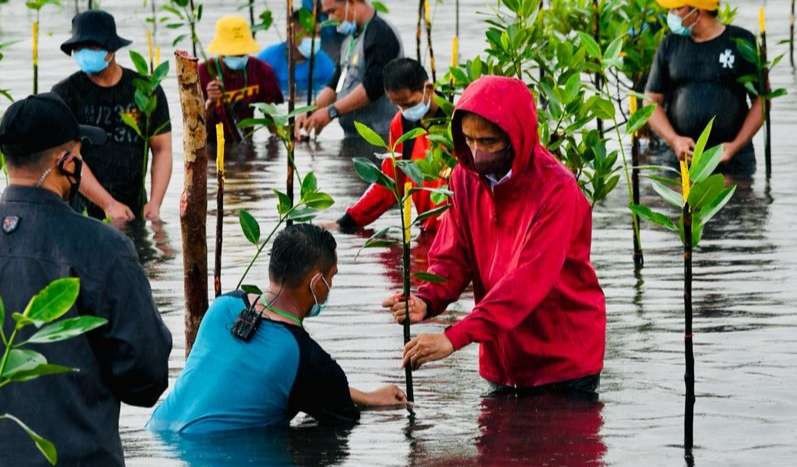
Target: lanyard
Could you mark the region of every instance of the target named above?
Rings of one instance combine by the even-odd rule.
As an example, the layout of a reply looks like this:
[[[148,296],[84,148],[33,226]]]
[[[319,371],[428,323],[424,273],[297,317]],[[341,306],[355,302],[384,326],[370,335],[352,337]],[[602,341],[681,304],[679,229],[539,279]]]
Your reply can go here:
[[[265,308],[277,315],[289,320],[293,323],[300,327],[303,327],[302,323],[302,319],[299,318],[292,314],[278,308],[270,304],[265,305]]]
[[[347,68],[350,64],[350,60],[355,48],[359,45],[360,41],[364,40],[366,32],[371,20],[365,24],[361,33],[357,38],[353,38],[349,43],[349,45],[343,60]]]

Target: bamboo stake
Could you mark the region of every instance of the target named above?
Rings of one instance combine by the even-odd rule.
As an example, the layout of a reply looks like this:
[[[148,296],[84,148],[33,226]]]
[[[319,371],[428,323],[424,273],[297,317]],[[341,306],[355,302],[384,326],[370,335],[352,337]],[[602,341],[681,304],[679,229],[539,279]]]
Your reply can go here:
[[[93,8],[93,2],[92,0],[88,0],[88,10],[92,10]]]
[[[639,169],[640,143],[638,133],[634,132],[632,136],[631,154],[632,160],[632,168],[631,172],[632,186],[632,200],[635,205],[640,205],[640,190]],[[635,270],[641,269],[644,264],[644,259],[638,230],[633,230],[633,241],[634,255],[633,255]],[[629,115],[633,115],[638,110],[638,103],[637,96],[632,94],[629,98]],[[639,218],[635,212],[633,221],[635,225],[639,225]]]
[[[255,21],[254,8],[254,0],[249,0],[248,5],[250,23],[250,27],[252,34],[252,38],[256,37]]]
[[[693,461],[693,430],[695,395],[694,382],[695,378],[692,327],[692,214],[688,201],[683,208],[684,230],[684,292],[685,326],[684,342],[685,348],[685,384],[686,388],[685,403],[684,436],[685,459],[690,465]]]
[[[288,80],[289,95],[288,104],[288,111],[290,115],[294,111],[296,95],[295,70],[296,58],[294,54],[295,45],[294,40],[294,24],[291,18],[293,11],[293,0],[286,0],[287,12],[287,19],[288,63],[289,67]],[[293,137],[295,130],[295,116],[289,116],[289,126],[288,137],[286,142],[287,150],[287,161],[286,192],[293,205],[294,198],[294,170],[295,172],[294,160],[295,142]],[[292,225],[292,221],[288,219],[287,226]]]
[[[431,6],[428,0],[424,0],[424,16],[428,50],[430,67],[433,83],[437,83],[436,76],[436,65],[433,46],[432,37]]]
[[[39,9],[36,12],[36,19],[33,23],[32,28],[32,53],[33,75],[33,94],[38,94],[38,55],[39,33]]]
[[[222,122],[216,125],[216,160],[217,182],[217,200],[216,230],[215,249],[214,276],[214,292],[216,297],[220,296],[222,291],[221,284],[221,268],[223,237],[223,221],[224,197],[225,149],[224,126]]]
[[[189,4],[190,6],[191,12],[189,20],[189,24],[191,35],[192,48],[193,56],[197,58],[197,45],[196,26],[195,21],[196,21],[194,0],[190,0]]]
[[[769,74],[769,69],[766,65],[767,61],[766,19],[765,9],[762,5],[759,10],[759,21],[761,40],[760,55],[762,63],[764,64],[760,81],[759,94],[766,97],[770,93]],[[762,100],[763,111],[765,123],[765,132],[764,136],[765,148],[765,163],[766,177],[770,179],[772,170],[771,165],[771,117],[770,112],[771,106],[768,98],[764,97]]]
[[[403,194],[404,198],[401,204],[402,213],[401,217],[403,242],[402,254],[403,278],[403,296],[405,303],[405,319],[403,323],[403,336],[405,345],[411,340],[410,326],[409,302],[411,293],[410,286],[411,267],[410,256],[410,246],[411,238],[410,234],[411,222],[411,213],[412,199],[410,195],[412,187],[412,183],[408,181],[404,183]],[[412,369],[412,365],[405,365],[405,372],[406,393],[408,401],[414,402],[414,393]],[[394,172],[398,175],[398,169]]]
[[[316,33],[319,17],[318,4],[318,0],[314,0],[312,13],[313,15],[313,23],[311,41],[311,49],[308,66],[309,66],[308,72],[307,95],[307,106],[313,105],[314,95],[314,85],[313,80],[315,60],[315,55]]]
[[[416,58],[419,63],[422,63],[421,48],[422,22],[425,0],[419,0],[418,9],[418,15],[416,29]]]
[[[594,27],[594,38],[597,43],[600,44],[600,34],[601,36],[600,21],[601,18],[599,0],[593,0],[594,16],[595,20]],[[594,82],[596,89],[600,90],[603,86],[601,72],[599,71],[594,74]],[[597,128],[600,136],[603,137],[604,129],[603,121],[601,119],[597,119]]]
[[[795,0],[791,0],[790,12],[789,25],[789,49],[790,63],[793,69],[795,67],[794,56],[794,43],[795,21]]]
[[[150,0],[151,11],[152,17],[152,30],[153,42],[156,43],[157,41],[157,31],[158,33],[157,24],[158,24],[156,0]]]
[[[183,256],[185,300],[186,304],[185,321],[186,356],[188,356],[195,339],[200,322],[208,306],[206,217],[207,213],[207,164],[206,143],[207,137],[205,123],[204,101],[199,80],[198,67],[198,60],[183,51],[176,51],[175,55],[179,94],[183,118],[184,185],[180,200],[180,214]]]

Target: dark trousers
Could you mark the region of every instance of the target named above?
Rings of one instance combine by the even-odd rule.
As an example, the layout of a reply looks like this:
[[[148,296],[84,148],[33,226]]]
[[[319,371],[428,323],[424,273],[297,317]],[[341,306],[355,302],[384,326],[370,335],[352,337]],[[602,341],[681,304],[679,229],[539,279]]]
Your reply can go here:
[[[488,382],[489,386],[488,396],[515,395],[519,397],[526,396],[546,394],[554,394],[581,399],[590,400],[597,400],[598,396],[597,390],[599,385],[600,375],[596,374],[572,380],[531,387],[506,386]]]

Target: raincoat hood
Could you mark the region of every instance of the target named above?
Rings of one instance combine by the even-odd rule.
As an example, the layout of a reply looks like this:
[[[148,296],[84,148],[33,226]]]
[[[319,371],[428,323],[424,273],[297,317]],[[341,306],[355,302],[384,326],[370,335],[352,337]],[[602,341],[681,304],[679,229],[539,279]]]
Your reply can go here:
[[[539,143],[537,114],[533,97],[525,83],[518,79],[498,76],[486,76],[477,80],[467,87],[456,106],[452,121],[452,133],[456,158],[466,168],[475,172],[472,154],[465,142],[461,127],[462,119],[466,112],[478,115],[499,127],[509,138],[514,155],[512,166],[512,174],[524,173],[531,168],[533,159],[548,152]]]

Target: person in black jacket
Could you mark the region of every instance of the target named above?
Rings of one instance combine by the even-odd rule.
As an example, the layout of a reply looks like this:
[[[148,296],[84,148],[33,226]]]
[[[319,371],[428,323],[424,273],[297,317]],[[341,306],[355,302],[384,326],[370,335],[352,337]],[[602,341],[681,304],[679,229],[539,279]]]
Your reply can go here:
[[[0,413],[10,413],[25,421],[33,430],[53,442],[58,450],[60,466],[123,466],[124,460],[118,428],[120,402],[141,406],[153,406],[168,385],[168,358],[171,348],[171,336],[156,309],[149,284],[130,240],[123,233],[72,210],[65,200],[77,194],[81,175],[81,136],[97,143],[106,136],[100,128],[80,126],[66,104],[55,94],[45,93],[16,102],[7,109],[0,124],[0,148],[7,158],[9,183],[0,200],[0,294],[8,311],[23,310],[30,298],[53,280],[66,276],[79,277],[81,286],[76,303],[66,316],[95,315],[108,319],[107,324],[85,335],[34,348],[51,362],[75,368],[78,372],[9,385],[0,389]],[[12,423],[0,423],[0,465],[17,467],[47,465],[25,433]],[[1,324],[7,336],[15,324],[9,311]],[[20,341],[27,339],[35,330],[30,327],[21,330]]]

